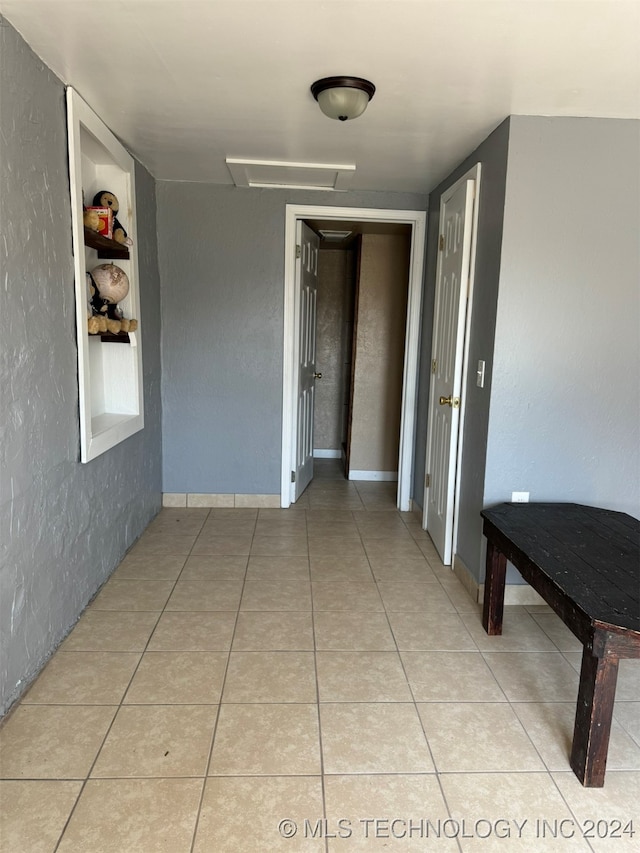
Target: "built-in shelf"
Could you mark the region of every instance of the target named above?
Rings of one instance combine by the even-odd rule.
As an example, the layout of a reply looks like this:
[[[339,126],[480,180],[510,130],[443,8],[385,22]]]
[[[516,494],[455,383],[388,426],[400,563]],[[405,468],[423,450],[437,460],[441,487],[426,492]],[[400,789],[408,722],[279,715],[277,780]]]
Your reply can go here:
[[[130,255],[128,246],[122,244],[84,226],[84,245],[96,250],[100,259],[117,259],[128,260]]]
[[[124,270],[129,280],[129,294],[119,305],[125,317],[141,322],[138,277],[134,161],[113,134],[70,86],[67,90],[67,104],[74,259],[75,266],[81,461],[88,462],[144,428],[142,359],[140,331],[114,335],[106,333],[88,334],[89,295],[86,274],[105,260],[113,260]],[[134,241],[132,246],[123,245],[86,228],[83,221],[83,202],[102,190],[108,190],[117,196],[120,204],[119,217]]]

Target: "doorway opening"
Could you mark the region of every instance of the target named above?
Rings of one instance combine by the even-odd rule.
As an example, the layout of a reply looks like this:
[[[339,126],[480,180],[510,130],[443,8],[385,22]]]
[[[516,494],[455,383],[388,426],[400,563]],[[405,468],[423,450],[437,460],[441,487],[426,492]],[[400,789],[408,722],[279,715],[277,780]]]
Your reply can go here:
[[[322,441],[314,443],[320,457],[343,456],[353,479],[398,479],[397,507],[406,511],[411,508],[412,473],[418,372],[418,352],[426,215],[423,211],[387,210],[287,205],[285,229],[285,296],[281,507],[288,507],[296,498],[295,474],[299,459],[298,449],[300,444],[298,405],[299,376],[306,366],[300,367],[300,308],[302,303],[297,278],[296,244],[301,222],[308,222],[315,231],[352,231],[353,237],[343,248],[354,253],[351,292],[342,295],[353,300],[353,319],[357,318],[358,282],[357,257],[362,258],[362,240],[373,243],[373,234],[406,234],[406,272],[402,286],[407,288],[402,305],[400,362],[392,379],[387,378],[387,388],[395,386],[399,404],[389,416],[400,421],[396,433],[399,437],[392,462],[379,463],[384,467],[369,466],[369,471],[357,467],[358,457],[351,454],[354,447],[354,414],[358,401],[358,384],[357,361],[367,376],[366,348],[358,360],[356,337],[349,329],[348,311],[342,329],[332,331],[340,336],[340,354],[351,348],[351,356],[340,365],[341,377],[332,389],[320,384],[326,378],[321,364],[313,372],[323,374],[317,380],[315,399],[324,395],[340,397],[342,405],[331,413],[334,441],[326,442],[337,446],[321,448]],[[375,350],[380,338],[373,326],[369,338]],[[379,381],[382,377],[373,375],[376,368],[373,361],[369,377]],[[335,359],[330,368],[332,377],[337,380]],[[385,434],[378,424],[374,424],[378,434]],[[335,441],[336,430],[341,438]],[[380,419],[372,415],[373,422]],[[378,359],[378,364],[388,361]]]

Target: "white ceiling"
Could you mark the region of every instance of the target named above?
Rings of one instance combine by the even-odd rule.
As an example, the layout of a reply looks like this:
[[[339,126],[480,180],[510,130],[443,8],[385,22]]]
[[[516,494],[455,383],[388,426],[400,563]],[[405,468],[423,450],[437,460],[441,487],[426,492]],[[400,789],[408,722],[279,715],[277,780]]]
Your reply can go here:
[[[157,179],[233,183],[225,157],[356,165],[350,189],[428,192],[509,114],[640,118],[640,0],[234,0],[0,0],[0,11],[63,82],[72,84]],[[308,88],[314,80],[339,73],[369,78],[378,89],[363,117],[343,124],[323,117]]]

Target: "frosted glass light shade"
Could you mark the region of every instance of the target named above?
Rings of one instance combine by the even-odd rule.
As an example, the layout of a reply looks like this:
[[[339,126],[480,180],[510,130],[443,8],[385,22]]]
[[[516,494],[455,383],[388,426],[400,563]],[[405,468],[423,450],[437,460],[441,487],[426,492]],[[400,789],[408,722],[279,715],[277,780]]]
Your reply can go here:
[[[333,119],[344,121],[356,118],[364,112],[375,91],[375,86],[368,81],[361,78],[347,77],[332,77],[317,81],[311,86],[311,90],[323,113]]]

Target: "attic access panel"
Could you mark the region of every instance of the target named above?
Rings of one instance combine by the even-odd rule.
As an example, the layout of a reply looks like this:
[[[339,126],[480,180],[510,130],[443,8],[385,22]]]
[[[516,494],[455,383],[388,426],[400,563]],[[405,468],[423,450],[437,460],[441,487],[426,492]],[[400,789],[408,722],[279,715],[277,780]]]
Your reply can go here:
[[[226,158],[226,162],[236,186],[241,187],[303,189],[311,190],[344,191],[348,189],[356,170],[355,165],[341,164],[320,164]]]

